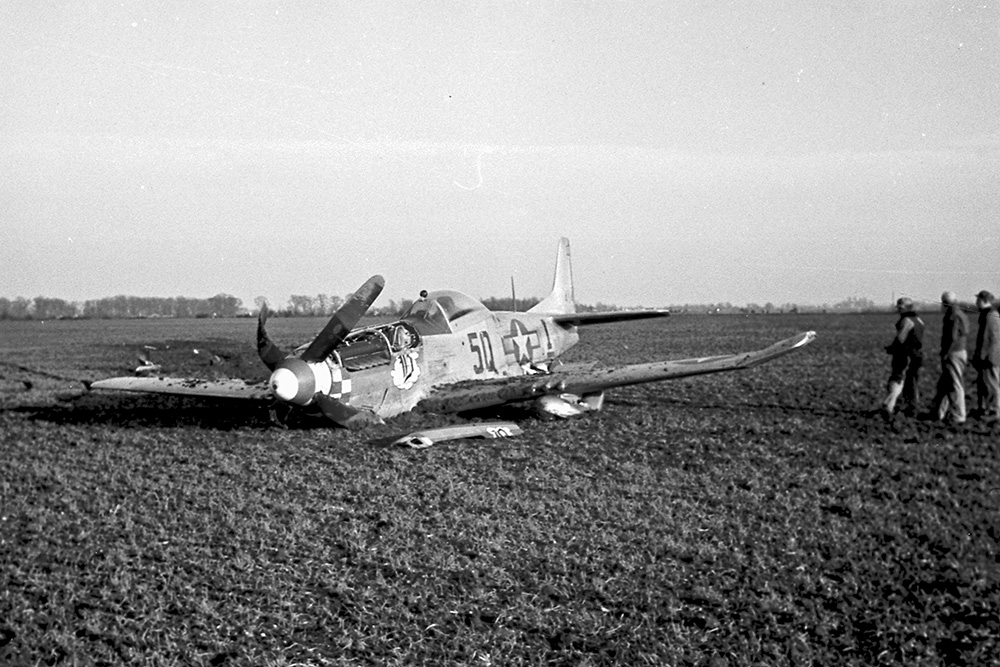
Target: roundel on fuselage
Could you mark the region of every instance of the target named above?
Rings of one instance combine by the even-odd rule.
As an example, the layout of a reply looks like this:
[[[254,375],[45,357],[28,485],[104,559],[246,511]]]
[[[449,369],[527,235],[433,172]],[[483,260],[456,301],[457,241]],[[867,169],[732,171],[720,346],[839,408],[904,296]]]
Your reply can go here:
[[[505,353],[513,355],[519,364],[530,363],[534,358],[534,352],[542,347],[538,331],[531,330],[518,319],[512,319],[509,334],[503,337],[503,344]]]

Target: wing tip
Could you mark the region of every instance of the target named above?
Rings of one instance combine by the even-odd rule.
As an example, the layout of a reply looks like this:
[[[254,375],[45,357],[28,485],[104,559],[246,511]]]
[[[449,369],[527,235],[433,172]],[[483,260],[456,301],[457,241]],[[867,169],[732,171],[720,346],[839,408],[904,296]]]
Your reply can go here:
[[[792,348],[798,348],[807,345],[814,341],[817,337],[817,333],[812,330],[798,334],[795,338],[799,339],[793,343]]]

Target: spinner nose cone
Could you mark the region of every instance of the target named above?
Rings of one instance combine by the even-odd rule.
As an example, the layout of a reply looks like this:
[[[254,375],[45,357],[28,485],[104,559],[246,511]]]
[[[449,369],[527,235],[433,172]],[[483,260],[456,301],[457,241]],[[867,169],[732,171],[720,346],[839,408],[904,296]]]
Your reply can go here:
[[[311,402],[316,391],[315,371],[308,363],[296,358],[284,360],[271,374],[269,381],[271,391],[278,400],[304,406]]]
[[[279,368],[272,373],[270,380],[270,387],[276,397],[284,401],[291,401],[295,399],[299,391],[299,383],[296,374],[291,370],[287,368]]]

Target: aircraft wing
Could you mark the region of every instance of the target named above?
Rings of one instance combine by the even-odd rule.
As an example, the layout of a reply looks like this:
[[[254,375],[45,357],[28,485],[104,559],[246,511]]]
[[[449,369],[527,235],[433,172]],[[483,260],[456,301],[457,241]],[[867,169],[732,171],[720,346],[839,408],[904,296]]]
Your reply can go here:
[[[96,381],[91,384],[91,389],[115,390],[148,393],[224,398],[235,398],[255,400],[265,400],[271,397],[266,382],[249,383],[239,379],[225,379],[209,380],[186,378],[156,377],[134,377],[126,376]]]
[[[812,342],[816,336],[815,332],[808,331],[778,342],[764,349],[737,354],[617,366],[590,364],[567,364],[546,375],[529,375],[485,381],[468,381],[436,388],[419,404],[419,408],[434,412],[459,412],[521,401],[533,400],[546,395],[573,394],[579,396],[596,393],[616,387],[754,367],[790,353]]]
[[[557,314],[552,316],[553,320],[558,324],[579,326],[580,325],[597,324],[663,317],[670,316],[670,310],[654,309],[645,310],[592,312],[579,313]]]

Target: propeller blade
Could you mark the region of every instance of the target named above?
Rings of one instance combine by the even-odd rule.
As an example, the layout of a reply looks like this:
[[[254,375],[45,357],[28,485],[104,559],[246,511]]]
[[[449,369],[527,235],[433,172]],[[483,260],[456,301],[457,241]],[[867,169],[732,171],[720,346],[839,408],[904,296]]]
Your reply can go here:
[[[383,420],[372,412],[359,410],[339,400],[323,394],[317,394],[314,399],[323,413],[327,418],[341,426],[354,429],[370,424],[383,424]]]
[[[302,360],[312,363],[321,361],[331,354],[343,341],[364,315],[381,292],[384,287],[384,279],[378,274],[368,279],[334,315],[301,356]]]
[[[263,363],[268,367],[268,369],[273,371],[279,363],[287,357],[287,354],[282,350],[270,339],[265,330],[265,326],[269,313],[266,303],[261,306],[258,320],[257,339],[257,344],[258,354]]]

